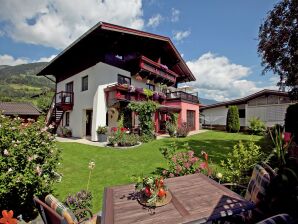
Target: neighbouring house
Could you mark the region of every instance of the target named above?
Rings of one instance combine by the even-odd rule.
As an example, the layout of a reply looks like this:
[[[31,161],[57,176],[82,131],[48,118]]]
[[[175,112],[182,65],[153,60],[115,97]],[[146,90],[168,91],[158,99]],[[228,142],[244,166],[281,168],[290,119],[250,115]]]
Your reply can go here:
[[[40,115],[40,111],[31,103],[27,102],[0,102],[0,109],[1,113],[7,116],[13,117],[17,117],[17,116],[23,119],[26,123],[28,119],[32,119],[36,121]]]
[[[152,99],[160,103],[158,110],[153,116],[156,133],[164,133],[167,114],[175,112],[179,113],[178,125],[186,122],[191,130],[199,130],[199,101],[196,93],[189,93],[177,88],[177,84],[196,80],[194,76],[175,47],[171,40],[167,37],[102,22],[101,21],[63,51],[36,75],[42,76],[53,75],[56,79],[56,93],[51,107],[47,116],[47,121],[56,125],[70,128],[74,137],[82,137],[91,136],[91,141],[97,141],[96,131],[98,126],[108,126],[110,130],[117,125],[120,113],[124,115],[124,125],[128,128],[137,129],[139,123],[137,114],[126,109],[129,102],[145,100],[144,89],[151,89],[154,93]]]
[[[264,89],[264,90],[258,92],[245,97],[229,101],[217,103],[206,106],[200,106],[201,117],[200,118],[200,122],[203,127],[207,127],[221,129],[225,129],[228,107],[232,105],[236,105],[239,110],[240,125],[242,129],[244,129],[249,126],[249,122],[251,118],[255,117],[260,119],[265,123],[268,128],[276,124],[284,125],[284,119],[286,111],[289,105],[294,103],[289,98],[288,93],[280,91]]]

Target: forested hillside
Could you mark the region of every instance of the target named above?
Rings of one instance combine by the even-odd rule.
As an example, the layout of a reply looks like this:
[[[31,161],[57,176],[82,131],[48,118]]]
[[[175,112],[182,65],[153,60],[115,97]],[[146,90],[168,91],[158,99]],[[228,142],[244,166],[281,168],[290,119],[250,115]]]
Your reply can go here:
[[[43,92],[48,92],[54,89],[54,83],[44,77],[39,77],[35,74],[44,67],[48,63],[42,62],[38,63],[33,63],[14,66],[0,65],[0,101],[35,101],[31,97],[35,95],[39,94]]]

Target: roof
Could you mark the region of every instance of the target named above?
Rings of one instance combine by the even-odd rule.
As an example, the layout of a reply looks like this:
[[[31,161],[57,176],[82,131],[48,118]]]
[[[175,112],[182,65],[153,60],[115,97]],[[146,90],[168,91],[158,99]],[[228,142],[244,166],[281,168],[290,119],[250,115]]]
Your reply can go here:
[[[99,62],[104,60],[104,53],[110,52],[119,53],[128,53],[134,51],[142,54],[149,58],[156,58],[157,56],[161,56],[163,65],[165,64],[173,71],[179,74],[178,82],[187,81],[194,81],[195,78],[171,40],[167,37],[142,31],[124,27],[103,22],[99,22],[75,41],[59,54],[36,75],[54,75],[59,82],[59,76],[69,73],[68,77],[86,69],[94,65]]]
[[[4,115],[40,115],[40,111],[31,103],[27,102],[0,102],[0,112],[1,110]]]
[[[242,98],[237,99],[229,101],[221,102],[204,106],[201,107],[202,110],[209,109],[217,107],[224,106],[235,105],[248,103],[246,102],[248,101],[258,97],[265,95],[273,95],[284,96],[288,96],[288,94],[289,93],[280,91],[274,90],[265,89],[260,91]]]

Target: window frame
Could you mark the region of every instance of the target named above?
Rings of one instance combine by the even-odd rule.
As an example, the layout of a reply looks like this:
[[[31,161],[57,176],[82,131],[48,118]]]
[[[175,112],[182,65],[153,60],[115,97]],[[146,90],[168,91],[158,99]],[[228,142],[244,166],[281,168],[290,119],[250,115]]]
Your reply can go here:
[[[69,128],[70,122],[70,112],[65,112],[65,126],[68,126]]]
[[[146,88],[152,91],[155,91],[155,85],[148,83],[146,83]],[[151,89],[151,87],[152,87],[152,88]]]
[[[88,75],[84,76],[81,78],[81,91],[84,92],[82,91],[87,91],[89,86],[88,77]],[[87,86],[84,85],[84,80],[87,80]]]
[[[239,118],[246,118],[246,110],[244,109],[238,109],[239,114]]]
[[[126,84],[131,85],[131,78],[120,74],[117,75],[117,80],[118,84]],[[122,82],[125,80],[129,80],[129,83],[125,82]]]

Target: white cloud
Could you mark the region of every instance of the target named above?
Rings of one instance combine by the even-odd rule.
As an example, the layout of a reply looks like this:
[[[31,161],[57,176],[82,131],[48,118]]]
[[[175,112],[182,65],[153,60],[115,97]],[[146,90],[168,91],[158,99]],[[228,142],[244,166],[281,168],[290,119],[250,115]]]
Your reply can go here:
[[[189,30],[185,31],[175,31],[174,34],[173,39],[177,41],[180,41],[188,37],[191,33],[191,31]]]
[[[41,57],[40,59],[32,61],[33,62],[49,62],[57,56],[58,55],[52,55],[48,57]]]
[[[199,93],[200,97],[212,99],[219,101],[224,101],[233,99],[243,97],[261,90],[265,88],[276,89],[274,85],[260,86],[262,87],[257,86],[255,82],[248,80],[247,79],[251,73],[251,68],[241,65],[235,64],[230,62],[228,58],[224,56],[218,56],[209,52],[204,54],[197,59],[187,62],[187,64],[195,76],[197,80],[188,84],[194,86]]]
[[[160,14],[159,14],[152,16],[149,20],[147,24],[147,26],[155,28],[156,27],[159,25],[163,18]]]
[[[12,0],[7,1],[1,1],[0,14],[0,21],[6,21],[5,34],[11,37],[16,41],[34,44],[38,44],[59,49],[64,48],[98,22],[103,21],[138,29],[142,29],[144,25],[142,17],[142,0],[128,0],[124,1],[114,0],[107,0],[103,1],[95,0],[74,0],[70,1],[60,0],[28,0],[24,1]]]
[[[20,64],[24,64],[28,63],[28,59],[24,58],[15,58],[10,55],[4,54],[5,55],[0,55],[0,65],[10,65],[12,66]]]
[[[179,21],[180,11],[178,9],[172,8],[171,11],[171,20],[172,22],[176,22]]]
[[[38,62],[48,62],[52,60],[57,55],[52,55],[48,57],[41,57],[40,59],[36,60],[31,60],[27,58],[14,58],[14,57],[10,55],[4,54],[5,55],[0,55],[0,65],[6,65],[15,66],[15,65],[31,63]]]

